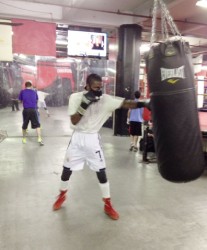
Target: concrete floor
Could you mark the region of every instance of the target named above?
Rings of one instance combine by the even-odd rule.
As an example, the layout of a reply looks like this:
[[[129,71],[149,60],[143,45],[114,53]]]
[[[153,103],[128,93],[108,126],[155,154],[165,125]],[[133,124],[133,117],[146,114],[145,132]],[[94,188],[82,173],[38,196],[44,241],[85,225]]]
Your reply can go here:
[[[35,132],[29,129],[27,145],[23,145],[21,139],[21,127],[22,121],[21,112],[12,112],[10,107],[0,110],[0,130],[7,131],[8,137],[0,143],[0,250],[117,250],[207,250],[207,174],[195,181],[183,184],[172,183],[163,179],[158,172],[156,163],[145,164],[141,162],[142,157],[140,153],[129,152],[129,137],[114,137],[111,129],[105,128],[101,130],[107,165],[108,178],[111,184],[111,191],[113,204],[120,214],[120,220],[114,222],[103,213],[103,205],[96,175],[86,167],[83,171],[74,173],[71,178],[68,200],[60,211],[52,212],[52,205],[58,193],[60,177],[64,155],[72,132],[69,128],[66,107],[56,108],[50,108],[51,117],[47,117],[45,113],[41,111],[42,130],[45,146],[40,147],[36,141]]]

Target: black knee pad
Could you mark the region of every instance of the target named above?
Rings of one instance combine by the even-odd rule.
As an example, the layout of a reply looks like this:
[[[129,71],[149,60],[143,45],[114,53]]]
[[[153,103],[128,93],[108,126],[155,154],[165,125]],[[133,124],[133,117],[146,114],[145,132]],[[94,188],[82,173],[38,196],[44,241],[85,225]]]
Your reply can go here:
[[[99,182],[103,184],[107,182],[107,178],[105,168],[104,169],[100,169],[99,172],[96,172]]]
[[[63,167],[62,175],[61,176],[61,180],[64,181],[68,181],[72,173],[72,170],[71,172],[70,168]]]

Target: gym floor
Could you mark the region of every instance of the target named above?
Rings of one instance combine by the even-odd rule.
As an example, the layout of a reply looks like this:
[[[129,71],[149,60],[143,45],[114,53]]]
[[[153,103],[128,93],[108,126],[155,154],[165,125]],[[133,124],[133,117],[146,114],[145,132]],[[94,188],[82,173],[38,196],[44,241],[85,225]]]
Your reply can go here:
[[[21,132],[22,118],[21,111],[11,112],[11,108],[0,109],[0,130],[7,133],[8,137],[0,143],[0,250],[7,250],[128,250],[207,250],[207,176],[205,172],[199,179],[191,182],[179,184],[166,181],[160,176],[156,163],[142,163],[142,154],[129,151],[129,137],[114,137],[111,129],[105,127],[101,131],[107,166],[107,172],[111,187],[112,203],[120,214],[120,218],[117,222],[112,220],[103,213],[103,205],[96,175],[86,167],[81,171],[74,173],[71,177],[70,188],[67,200],[59,211],[52,211],[52,206],[58,193],[62,164],[71,133],[69,126],[69,119],[67,115],[67,107],[48,108],[52,116],[48,117],[45,111],[41,109],[42,132],[45,146],[38,145],[35,131],[29,127],[27,145],[22,144]]]

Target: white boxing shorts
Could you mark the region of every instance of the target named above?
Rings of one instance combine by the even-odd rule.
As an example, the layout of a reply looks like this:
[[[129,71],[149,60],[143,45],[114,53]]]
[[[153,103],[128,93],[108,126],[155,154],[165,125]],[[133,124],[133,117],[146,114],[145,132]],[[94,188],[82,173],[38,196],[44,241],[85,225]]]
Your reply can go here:
[[[46,104],[45,101],[38,101],[38,108],[46,108]]]
[[[105,160],[101,143],[101,139],[99,134],[97,133],[90,134],[88,133],[79,132],[75,131],[72,135],[72,137],[68,147],[66,153],[63,166],[69,168],[73,171],[82,170],[84,166],[84,164],[88,165],[90,169],[95,171],[97,172],[101,169],[105,168],[106,167]]]

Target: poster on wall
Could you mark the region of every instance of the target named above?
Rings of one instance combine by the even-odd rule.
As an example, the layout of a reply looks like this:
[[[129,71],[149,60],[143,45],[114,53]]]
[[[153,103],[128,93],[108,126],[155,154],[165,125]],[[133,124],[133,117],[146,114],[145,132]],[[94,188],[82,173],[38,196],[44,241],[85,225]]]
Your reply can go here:
[[[13,61],[12,46],[12,27],[8,25],[2,25],[1,23],[0,28],[0,61]],[[2,22],[6,22],[11,23],[11,21],[5,20],[0,20]]]

